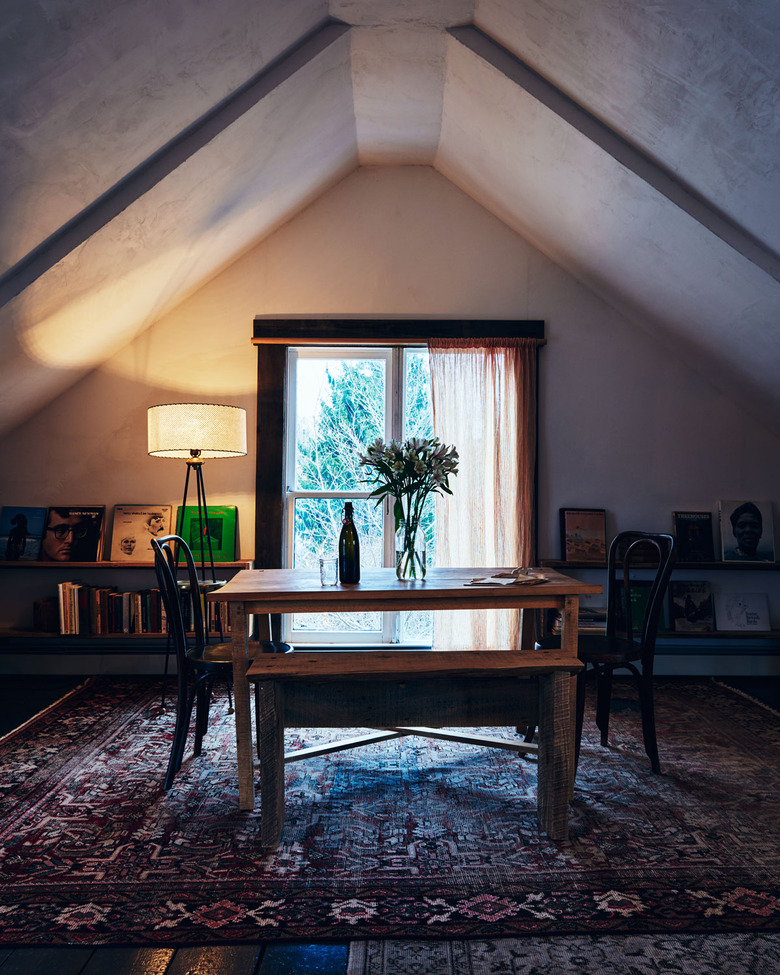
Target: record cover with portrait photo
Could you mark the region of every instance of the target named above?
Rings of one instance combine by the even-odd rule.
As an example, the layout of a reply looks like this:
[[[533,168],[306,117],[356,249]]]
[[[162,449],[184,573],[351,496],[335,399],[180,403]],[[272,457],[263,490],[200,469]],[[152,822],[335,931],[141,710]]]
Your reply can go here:
[[[42,539],[40,557],[41,561],[86,562],[96,561],[101,557],[103,524],[105,511],[105,506],[88,506],[60,506],[48,508]]]
[[[154,563],[154,553],[151,543],[152,538],[170,535],[173,509],[173,505],[135,504],[114,505],[110,561]]]
[[[722,557],[724,561],[759,562],[775,562],[772,508],[770,502],[721,500],[719,504]]]

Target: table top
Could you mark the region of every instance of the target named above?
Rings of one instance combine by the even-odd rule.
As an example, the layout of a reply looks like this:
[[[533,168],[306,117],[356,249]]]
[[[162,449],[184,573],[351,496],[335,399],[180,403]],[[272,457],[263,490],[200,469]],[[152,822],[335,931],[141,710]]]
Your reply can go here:
[[[418,607],[422,609],[473,608],[494,608],[519,606],[548,605],[569,595],[599,594],[603,591],[601,586],[574,579],[551,569],[535,570],[543,580],[534,584],[520,583],[490,578],[513,570],[505,568],[429,568],[424,580],[400,582],[392,568],[362,569],[360,584],[325,587],[321,586],[318,570],[294,569],[252,569],[239,571],[225,586],[208,594],[206,599],[253,604],[265,612],[315,612],[334,607],[341,611]],[[473,585],[473,579],[489,580],[487,585]]]

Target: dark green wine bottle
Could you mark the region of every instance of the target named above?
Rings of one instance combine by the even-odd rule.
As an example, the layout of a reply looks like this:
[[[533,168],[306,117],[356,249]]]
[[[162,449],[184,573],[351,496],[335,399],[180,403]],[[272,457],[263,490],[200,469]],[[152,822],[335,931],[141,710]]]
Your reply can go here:
[[[360,579],[360,567],[359,540],[357,531],[353,521],[353,507],[352,502],[345,502],[343,524],[340,534],[338,547],[339,579],[342,584],[357,584]]]

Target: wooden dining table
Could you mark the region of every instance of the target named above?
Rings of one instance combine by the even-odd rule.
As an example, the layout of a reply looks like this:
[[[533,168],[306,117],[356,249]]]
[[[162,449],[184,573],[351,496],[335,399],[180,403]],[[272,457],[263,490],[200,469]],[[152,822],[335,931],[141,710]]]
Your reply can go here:
[[[600,593],[602,587],[576,580],[551,569],[527,570],[535,579],[525,582],[512,582],[510,568],[432,568],[422,581],[400,582],[392,568],[363,570],[359,584],[322,587],[318,571],[299,569],[240,570],[225,586],[206,595],[207,600],[229,602],[230,611],[239,802],[241,810],[255,809],[255,768],[251,713],[251,684],[258,684],[258,715],[261,843],[270,848],[278,845],[284,820],[284,760],[283,737],[285,727],[368,728],[377,732],[330,750],[401,734],[430,734],[459,739],[456,728],[538,725],[538,744],[484,741],[520,751],[536,751],[538,762],[538,817],[540,827],[556,840],[568,835],[568,806],[574,786],[574,677],[582,666],[577,657],[579,596]],[[260,624],[260,639],[268,639],[269,614],[411,610],[430,611],[479,609],[558,610],[561,616],[561,647],[557,650],[537,650],[532,646],[518,646],[496,651],[479,650],[441,651],[382,648],[359,650],[296,651],[285,654],[259,653],[259,644],[250,640],[253,619]],[[464,734],[463,740],[480,741]]]

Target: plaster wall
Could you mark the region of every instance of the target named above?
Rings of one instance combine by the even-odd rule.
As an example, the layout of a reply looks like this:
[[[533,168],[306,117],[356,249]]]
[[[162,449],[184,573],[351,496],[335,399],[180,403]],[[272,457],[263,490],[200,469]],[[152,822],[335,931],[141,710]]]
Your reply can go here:
[[[180,503],[185,465],[146,456],[146,408],[153,404],[183,400],[226,402],[248,408],[250,453],[245,459],[206,462],[208,502],[239,505],[240,556],[252,556],[256,353],[249,340],[255,314],[427,316],[474,318],[545,319],[548,342],[540,355],[539,556],[558,555],[558,507],[606,507],[609,533],[626,527],[669,530],[672,510],[717,510],[718,499],[751,498],[775,502],[780,466],[777,437],[715,389],[697,367],[641,323],[626,319],[429,167],[359,168],[47,407],[0,441],[0,502],[6,504],[105,503]],[[780,605],[773,605],[774,626],[780,625]]]

